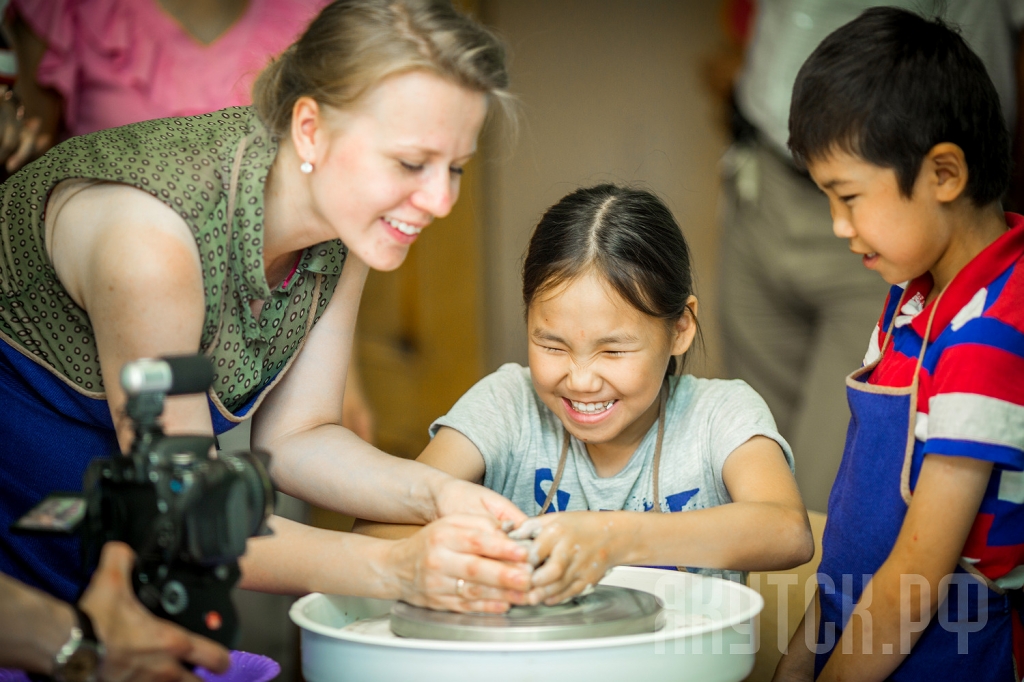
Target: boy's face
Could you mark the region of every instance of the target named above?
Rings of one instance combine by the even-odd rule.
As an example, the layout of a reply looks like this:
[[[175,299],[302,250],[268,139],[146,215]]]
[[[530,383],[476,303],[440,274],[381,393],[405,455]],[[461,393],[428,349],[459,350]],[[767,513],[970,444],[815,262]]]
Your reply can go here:
[[[910,199],[900,193],[895,171],[875,165],[859,157],[837,150],[828,156],[808,163],[808,172],[828,197],[835,236],[849,240],[850,250],[861,255],[865,266],[876,271],[890,284],[898,284],[922,275],[938,263],[949,247],[951,236],[947,221],[942,220],[940,214],[941,203],[936,198],[923,168],[916,181]]]

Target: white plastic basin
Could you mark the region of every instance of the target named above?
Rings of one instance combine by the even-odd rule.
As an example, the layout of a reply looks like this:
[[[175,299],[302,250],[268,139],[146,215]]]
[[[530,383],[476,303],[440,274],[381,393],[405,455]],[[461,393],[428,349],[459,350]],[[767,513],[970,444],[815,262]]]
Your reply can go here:
[[[301,629],[303,674],[308,682],[388,682],[407,679],[419,682],[452,682],[460,680],[484,680],[488,682],[517,682],[585,679],[589,682],[621,682],[640,679],[668,681],[735,682],[747,677],[753,666],[756,644],[755,619],[765,603],[759,594],[738,583],[675,571],[618,566],[601,583],[647,591],[661,598],[667,611],[665,625],[659,632],[606,638],[524,643],[462,642],[396,638],[382,627],[360,631],[345,628],[355,622],[388,614],[393,602],[355,597],[312,594],[297,601],[290,610],[290,617]]]

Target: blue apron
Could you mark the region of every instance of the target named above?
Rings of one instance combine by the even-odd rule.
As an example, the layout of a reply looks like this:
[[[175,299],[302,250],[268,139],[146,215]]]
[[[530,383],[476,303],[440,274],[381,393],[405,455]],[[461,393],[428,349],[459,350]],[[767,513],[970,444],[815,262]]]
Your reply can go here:
[[[903,523],[912,494],[911,473],[919,471],[923,445],[913,436],[917,410],[918,377],[928,344],[932,321],[942,296],[933,305],[911,387],[872,386],[866,382],[878,361],[851,374],[846,380],[851,417],[844,453],[828,503],[828,518],[823,539],[823,554],[818,576],[820,612],[815,678],[821,673],[868,582],[889,556]],[[1012,642],[1020,623],[1020,614],[1012,606],[1010,596],[963,561],[957,567],[946,600],[925,629],[909,655],[888,679],[898,681],[970,680],[974,682],[1017,682]],[[893,335],[891,322],[881,350],[883,355]],[[862,627],[859,617],[852,627]],[[895,310],[899,311],[903,304],[902,298]]]

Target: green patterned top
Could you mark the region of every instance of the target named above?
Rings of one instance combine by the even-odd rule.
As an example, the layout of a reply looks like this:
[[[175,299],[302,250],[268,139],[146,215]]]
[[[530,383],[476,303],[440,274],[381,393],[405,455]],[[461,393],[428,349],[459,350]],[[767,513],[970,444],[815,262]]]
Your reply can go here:
[[[264,187],[278,144],[251,107],[235,107],[199,116],[149,121],[72,138],[29,165],[0,186],[0,338],[57,375],[77,391],[92,398],[105,398],[93,331],[87,313],[74,302],[59,281],[45,250],[44,210],[51,191],[62,180],[82,178],[128,184],[153,195],[177,212],[194,233],[203,269],[205,317],[199,350],[213,359],[215,378],[210,397],[226,419],[252,396],[282,375],[333,294],[348,251],[340,241],[327,242],[305,249],[288,284],[271,291],[265,277],[263,246]],[[230,230],[225,221],[232,170],[238,159],[236,196]],[[250,300],[265,300],[258,320],[251,314]]]

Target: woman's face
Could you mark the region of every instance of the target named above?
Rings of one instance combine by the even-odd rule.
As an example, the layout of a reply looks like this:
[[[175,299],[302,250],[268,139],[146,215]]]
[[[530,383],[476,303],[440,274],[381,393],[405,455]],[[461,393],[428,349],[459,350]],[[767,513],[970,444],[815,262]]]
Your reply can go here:
[[[538,297],[530,304],[527,317],[529,365],[534,386],[539,396],[573,436],[587,444],[635,447],[656,419],[658,408],[657,399],[670,356],[684,353],[692,341],[696,325],[687,314],[673,325],[638,311],[611,287],[604,278],[592,270]]]
[[[331,238],[340,238],[352,252],[372,268],[385,271],[396,269],[404,260],[411,244],[434,218],[447,216],[458,196],[462,169],[476,150],[476,140],[486,114],[486,97],[423,70],[389,77],[370,90],[353,108],[342,111],[320,108],[327,124],[313,146],[314,170],[309,178],[312,209],[318,222],[328,227]]]

